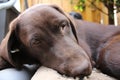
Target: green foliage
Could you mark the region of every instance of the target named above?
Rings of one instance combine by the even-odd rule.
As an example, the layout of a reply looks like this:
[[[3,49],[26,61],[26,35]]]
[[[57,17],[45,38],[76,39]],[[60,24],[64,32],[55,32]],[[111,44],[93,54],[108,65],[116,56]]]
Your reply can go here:
[[[77,4],[74,6],[74,9],[77,10],[81,11],[81,12],[85,10],[86,7],[90,7],[91,6],[104,13],[105,14],[107,14],[109,18],[109,23],[112,24],[113,24],[114,20],[114,16],[113,9],[114,11],[114,6],[116,6],[117,12],[120,12],[120,0],[78,0]],[[106,13],[95,4],[98,2],[102,2],[108,9],[108,14]],[[90,5],[86,5],[86,1],[87,1],[91,4]],[[72,2],[75,0],[71,0]]]
[[[80,10],[81,12],[84,11],[85,7],[86,7],[85,2],[87,0],[79,0],[78,2],[74,7],[75,10]]]
[[[120,11],[120,0],[78,0],[77,4],[74,6],[75,11],[76,10],[80,10],[81,12],[84,11],[87,6],[85,4],[86,1],[90,2],[91,5],[94,5],[95,8],[96,7],[98,6],[95,6],[96,1],[97,2],[103,2],[103,3],[107,8],[112,7],[115,5],[116,5],[117,9],[117,11]],[[70,0],[73,2],[75,0]]]
[[[116,0],[116,3],[118,12],[120,12],[120,0]]]

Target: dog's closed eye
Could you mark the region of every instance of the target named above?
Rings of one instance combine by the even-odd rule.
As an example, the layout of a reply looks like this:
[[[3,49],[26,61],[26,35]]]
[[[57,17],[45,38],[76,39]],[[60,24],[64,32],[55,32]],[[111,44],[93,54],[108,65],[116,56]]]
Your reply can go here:
[[[33,46],[40,46],[42,44],[42,40],[40,39],[38,38],[40,37],[35,37],[30,40],[30,45]]]

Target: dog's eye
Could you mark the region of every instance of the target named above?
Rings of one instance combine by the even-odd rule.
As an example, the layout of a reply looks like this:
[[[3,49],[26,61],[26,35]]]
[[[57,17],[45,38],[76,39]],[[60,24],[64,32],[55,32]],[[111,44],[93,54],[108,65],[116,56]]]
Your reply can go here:
[[[30,42],[31,46],[38,46],[42,44],[42,41],[41,40],[37,38],[33,38]]]
[[[36,41],[35,39],[34,44],[36,44],[36,45],[41,43],[41,41],[37,40]]]
[[[60,27],[61,30],[64,30],[67,25],[68,25],[66,21],[65,21],[61,23],[59,27]]]
[[[67,25],[64,21],[62,24],[61,24],[62,29],[63,28]]]

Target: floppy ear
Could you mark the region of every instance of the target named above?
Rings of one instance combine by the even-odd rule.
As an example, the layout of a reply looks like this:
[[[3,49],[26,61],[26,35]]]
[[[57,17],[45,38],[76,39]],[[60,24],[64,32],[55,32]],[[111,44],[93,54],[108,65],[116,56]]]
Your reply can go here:
[[[22,53],[20,47],[21,47],[21,43],[18,36],[20,36],[16,33],[18,33],[18,27],[19,27],[16,23],[15,27],[11,32],[8,40],[7,47],[8,54],[11,60],[14,64],[16,67],[20,67],[22,65],[22,61],[21,63],[20,58],[22,58]],[[19,64],[18,65],[18,63],[19,63]]]
[[[77,32],[76,31],[74,22],[70,19],[64,11],[57,6],[55,5],[49,5],[52,7],[67,17],[70,23],[73,34],[77,41],[78,44],[79,42],[78,41]]]
[[[0,66],[1,70],[3,68],[9,67],[9,65],[16,67],[20,66],[21,64],[20,62],[19,65],[17,64],[19,59],[18,58],[20,57],[19,50],[20,43],[16,37],[15,33],[16,29],[16,24],[17,20],[15,19],[11,24],[9,28],[9,30],[7,34],[3,40],[2,41],[0,47]],[[13,57],[14,56],[16,57]]]
[[[19,26],[17,22],[17,19],[16,19],[13,21],[12,22],[10,26],[9,31],[1,43],[0,48],[0,66],[1,70],[3,68],[9,67],[10,65],[14,67],[18,68],[22,67],[23,64],[29,62],[30,57],[26,54],[28,53],[26,50],[24,46],[21,42],[19,38]]]

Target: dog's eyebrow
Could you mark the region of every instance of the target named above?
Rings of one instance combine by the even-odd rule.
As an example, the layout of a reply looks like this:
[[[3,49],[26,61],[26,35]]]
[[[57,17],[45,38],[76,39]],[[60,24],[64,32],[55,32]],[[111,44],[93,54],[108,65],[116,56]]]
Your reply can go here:
[[[64,19],[59,21],[59,25],[63,23],[64,21],[67,25],[68,21]]]

